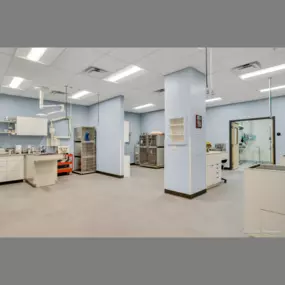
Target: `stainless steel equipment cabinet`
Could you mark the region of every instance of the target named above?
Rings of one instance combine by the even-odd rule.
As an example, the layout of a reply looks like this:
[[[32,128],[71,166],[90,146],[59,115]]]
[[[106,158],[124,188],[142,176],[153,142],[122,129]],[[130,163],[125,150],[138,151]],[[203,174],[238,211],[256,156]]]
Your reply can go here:
[[[73,172],[79,174],[87,174],[96,172],[96,129],[93,127],[79,127],[74,129],[74,168]]]
[[[154,168],[163,168],[164,166],[164,135],[162,134],[142,134],[140,137],[140,166]]]

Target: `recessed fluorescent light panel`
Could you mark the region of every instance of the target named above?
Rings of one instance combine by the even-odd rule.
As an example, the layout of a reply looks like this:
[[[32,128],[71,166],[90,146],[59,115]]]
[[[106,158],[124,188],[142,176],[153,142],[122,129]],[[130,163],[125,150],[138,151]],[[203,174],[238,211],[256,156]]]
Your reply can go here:
[[[91,92],[86,90],[82,90],[80,91],[79,91],[75,93],[71,96],[68,98],[75,99],[79,99],[83,97],[91,94]]]
[[[21,90],[25,90],[29,88],[31,86],[32,82],[31,80],[28,80],[21,77],[15,76],[6,76],[3,78],[2,87],[13,89]]]
[[[222,98],[218,97],[214,98],[213,98],[205,100],[206,103],[218,101],[222,100]]]
[[[147,104],[135,107],[132,109],[138,110],[151,107],[156,106],[154,104],[150,103]]]
[[[46,52],[47,48],[31,48],[31,49],[27,56],[27,59],[33,61],[37,62],[41,59],[45,52]]]
[[[281,64],[283,65],[274,66],[269,68],[261,69],[257,71],[252,72],[241,75],[239,77],[244,80],[247,79],[258,76],[263,75],[270,73],[271,73],[283,70],[285,69],[285,64]]]
[[[24,80],[23,78],[19,77],[13,77],[12,81],[10,82],[9,87],[15,89],[19,89],[20,84],[21,85]]]
[[[34,62],[40,63],[42,64],[49,65],[63,52],[64,48],[45,48],[39,47],[41,48],[18,48],[16,52],[16,57],[17,57]]]
[[[36,114],[36,116],[39,116],[44,117],[48,115],[43,113],[40,113]]]
[[[280,86],[272,87],[271,90],[272,91],[283,89],[285,89],[285,85]],[[265,88],[267,89],[261,89],[260,92],[262,93],[271,91],[270,90],[270,88]]]
[[[129,79],[130,76],[135,74],[138,75],[143,72],[145,71],[145,70],[135,65],[131,65],[105,78],[104,79],[104,80],[109,82],[116,83],[121,80],[125,79],[128,77]]]

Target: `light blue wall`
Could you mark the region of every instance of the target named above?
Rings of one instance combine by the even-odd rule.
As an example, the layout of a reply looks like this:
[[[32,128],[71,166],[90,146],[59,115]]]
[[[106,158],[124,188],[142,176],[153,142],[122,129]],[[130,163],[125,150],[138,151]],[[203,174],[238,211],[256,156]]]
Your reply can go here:
[[[260,117],[265,117],[269,116],[269,109],[267,100],[256,101],[243,103],[224,106],[209,108],[207,110],[206,123],[206,139],[212,143],[226,143],[228,150],[229,136],[229,121],[232,120],[249,118]],[[281,154],[285,154],[285,97],[280,97],[272,99],[272,115],[276,117],[276,133],[281,132],[282,136],[275,136],[276,142],[276,160],[278,164],[279,158]]]
[[[205,124],[206,128],[206,140],[211,142],[212,144],[219,143],[226,143],[228,150],[229,136],[229,121],[231,120],[258,117],[265,117],[269,116],[268,100],[259,100],[256,101],[234,104],[224,106],[207,108]],[[282,136],[276,136],[276,154],[277,162],[278,164],[280,155],[285,154],[285,97],[279,97],[277,98],[273,98],[272,103],[272,113],[276,118],[276,133],[281,132]],[[164,129],[164,111],[154,112],[146,113],[141,115],[141,132],[147,132],[151,131],[155,128],[159,127]]]
[[[131,133],[130,137],[130,141],[129,143],[125,143],[125,153],[126,155],[130,155],[130,162],[133,163],[134,163],[134,151],[135,145],[139,142],[139,138],[141,133],[141,121],[140,114],[125,112],[125,121],[129,121],[130,123],[130,133]]]
[[[0,94],[0,120],[3,120],[5,116],[14,117],[19,116],[23,116],[36,117],[36,114],[40,112],[39,109],[39,101],[36,99]],[[41,144],[45,144],[45,137],[19,136],[15,136],[3,134],[0,134],[0,147],[7,147],[12,146],[13,148],[16,144],[20,144],[24,147],[31,145],[38,146]],[[88,107],[76,105],[72,105],[72,129],[76,126],[80,126],[88,124]],[[55,123],[56,135],[67,135],[67,126],[66,122]],[[70,152],[73,152],[73,138],[70,140],[61,140],[61,145],[69,145],[71,148]],[[0,123],[0,129],[4,129],[4,125]],[[48,104],[53,104],[53,102],[44,101]]]
[[[98,105],[96,104],[89,107],[89,126],[95,126],[97,131],[97,140],[96,144],[97,150],[97,170],[108,173],[118,175],[123,175],[124,151],[124,100],[123,96],[119,96],[114,98],[100,103],[99,106],[99,123],[98,120]]]
[[[153,131],[156,131],[165,132],[165,119],[164,110],[160,110],[162,111],[157,111],[145,113],[141,114],[141,132],[144,133],[149,133]]]

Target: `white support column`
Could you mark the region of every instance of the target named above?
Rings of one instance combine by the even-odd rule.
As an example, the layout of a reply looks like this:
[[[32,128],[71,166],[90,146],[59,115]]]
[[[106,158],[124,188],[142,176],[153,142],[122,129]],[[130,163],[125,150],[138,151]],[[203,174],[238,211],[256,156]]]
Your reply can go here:
[[[193,198],[206,192],[206,137],[205,118],[206,110],[205,101],[206,97],[205,82],[205,75],[192,68],[187,68],[165,76],[165,125],[166,129],[165,154],[165,174],[164,183],[165,193],[183,196],[187,198]],[[196,123],[197,116],[202,116],[202,128],[197,128]],[[180,124],[175,125],[175,118],[182,118],[180,122],[184,120],[184,132]],[[181,135],[181,132],[184,133],[184,139]]]

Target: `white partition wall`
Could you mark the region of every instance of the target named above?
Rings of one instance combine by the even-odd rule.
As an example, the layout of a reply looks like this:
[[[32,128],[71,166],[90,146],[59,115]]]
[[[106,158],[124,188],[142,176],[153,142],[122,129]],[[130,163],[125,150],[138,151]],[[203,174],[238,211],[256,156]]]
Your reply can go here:
[[[206,192],[206,149],[205,145],[206,139],[204,119],[206,111],[205,106],[205,75],[192,68],[188,68],[171,74],[165,77],[165,131],[166,135],[165,146],[165,164],[164,187],[166,193],[182,196],[189,198],[193,198]],[[202,119],[202,128],[196,128],[196,119],[198,114],[198,119]],[[184,127],[181,126],[183,121]]]
[[[123,177],[124,173],[124,96],[119,96],[100,103],[99,110],[99,117],[98,114],[98,103],[89,108],[89,126],[95,126],[97,134],[96,136],[97,160],[97,172],[114,175],[114,176]]]

